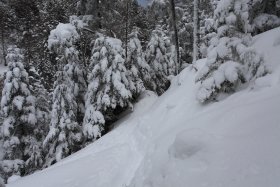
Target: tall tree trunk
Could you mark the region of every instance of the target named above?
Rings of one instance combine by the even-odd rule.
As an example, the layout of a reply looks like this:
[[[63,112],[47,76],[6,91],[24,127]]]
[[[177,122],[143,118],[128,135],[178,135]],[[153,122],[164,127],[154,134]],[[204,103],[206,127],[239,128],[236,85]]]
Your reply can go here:
[[[200,14],[201,15],[202,15],[202,11],[199,10],[203,10],[201,8],[201,0],[197,0],[198,2],[197,10],[198,14],[197,19],[197,45],[198,47],[200,43],[201,45],[201,39],[200,32],[201,26],[200,28],[201,18]],[[199,48],[198,51],[197,57],[200,58],[201,58],[201,54]]]
[[[97,18],[97,24],[99,29],[102,29],[101,18],[100,3],[100,1],[98,0],[96,0],[96,4],[97,16],[96,14]]]
[[[175,41],[176,53],[176,75],[178,75],[180,63],[180,57],[179,44],[178,35],[177,26],[176,19],[175,4],[174,0],[170,0],[171,7],[172,17],[172,22],[174,34]]]
[[[194,27],[193,34],[193,63],[197,61],[198,55],[198,0],[194,0],[193,3],[194,3],[194,7],[193,12],[194,10],[193,26]]]
[[[128,29],[129,25],[129,0],[126,0],[126,14],[125,29],[125,57],[127,60],[128,52],[128,33],[129,27]]]
[[[1,37],[2,49],[2,53],[4,61],[4,65],[7,66],[6,54],[5,47],[5,43],[4,32],[2,28],[1,30]]]

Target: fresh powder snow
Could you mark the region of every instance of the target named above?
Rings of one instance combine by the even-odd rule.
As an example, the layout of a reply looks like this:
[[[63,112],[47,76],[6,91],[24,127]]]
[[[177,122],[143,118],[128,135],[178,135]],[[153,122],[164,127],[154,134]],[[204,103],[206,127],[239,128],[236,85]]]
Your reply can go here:
[[[280,81],[280,68],[279,64],[280,54],[280,27],[255,37],[253,47],[264,55],[264,60],[271,73],[264,77],[259,78],[246,89],[238,92],[218,102],[202,105],[196,99],[196,94],[199,84],[195,84],[196,71],[191,66],[182,71],[172,82],[168,91],[159,97],[151,92],[145,92],[140,100],[134,107],[134,112],[129,114],[116,124],[116,128],[89,146],[46,169],[9,183],[7,187],[141,187],[251,187],[275,187],[280,185],[280,151],[279,147],[280,137]],[[206,60],[198,60],[195,66],[200,70]],[[176,78],[182,83],[179,87]]]

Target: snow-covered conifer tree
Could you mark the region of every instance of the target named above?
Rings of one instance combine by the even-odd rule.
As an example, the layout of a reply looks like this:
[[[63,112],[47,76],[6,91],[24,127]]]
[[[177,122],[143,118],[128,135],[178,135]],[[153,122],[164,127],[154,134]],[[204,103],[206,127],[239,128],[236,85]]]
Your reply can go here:
[[[58,57],[58,62],[63,66],[65,71],[68,75],[70,79],[74,84],[74,94],[75,98],[74,98],[77,103],[78,107],[77,116],[77,121],[80,125],[83,119],[84,113],[84,102],[85,104],[84,98],[87,87],[86,76],[86,72],[84,67],[79,57],[79,52],[75,44],[80,40],[80,36],[77,30],[85,24],[80,20],[75,17],[71,17],[71,23],[65,24],[60,23],[55,29],[51,31],[48,42],[48,48],[55,53]]]
[[[251,0],[249,4],[250,12],[250,13],[249,17],[252,23],[253,29],[253,34],[258,34],[269,30],[280,26],[280,1],[278,0]]]
[[[76,151],[80,148],[79,144],[81,140],[81,129],[76,119],[77,117],[77,104],[75,99],[74,92],[75,86],[73,82],[69,77],[67,72],[67,68],[64,69],[66,70],[57,72],[56,77],[56,81],[54,85],[53,100],[51,115],[51,122],[49,131],[43,143],[43,145],[48,152],[47,155],[46,165],[50,165],[58,161]]]
[[[130,90],[130,84],[131,78],[127,72],[125,65],[124,55],[124,51],[122,47],[122,42],[118,39],[107,37],[99,37],[95,42],[92,52],[92,56],[90,62],[88,78],[89,86],[86,95],[86,111],[84,119],[83,128],[83,132],[88,140],[94,140],[100,137],[104,128],[105,120],[110,111],[114,110],[117,106],[123,108],[131,105],[132,93],[130,93],[134,90]]]
[[[206,66],[198,73],[197,81],[201,81],[201,85],[198,91],[197,97],[199,101],[204,102],[210,100],[215,100],[223,93],[230,93],[235,91],[240,83],[243,83],[251,81],[258,77],[262,76],[266,73],[266,69],[263,63],[262,57],[258,55],[256,51],[250,47],[252,39],[250,33],[251,28],[248,17],[248,0],[225,0],[219,2],[215,11],[214,19],[217,30],[217,35],[211,39],[209,49],[208,47],[207,61]]]
[[[174,75],[175,71],[175,65],[174,60],[170,61],[170,53],[172,49],[172,45],[171,45],[169,37],[167,37],[165,33],[159,28],[161,27],[157,27],[152,33],[151,38],[148,44],[146,51],[146,60],[149,65],[150,65],[151,69],[151,79],[152,79],[151,83],[152,85],[150,89],[155,90],[158,94],[162,94],[168,87],[170,83],[169,84],[168,76],[170,75]]]
[[[50,122],[50,101],[49,94],[45,88],[44,87],[41,80],[42,80],[40,76],[36,70],[35,67],[31,67],[28,71],[29,77],[30,89],[32,94],[35,98],[35,110],[37,121],[36,127],[34,129],[34,135],[37,135],[35,136],[31,136],[27,137],[28,147],[25,151],[30,154],[30,157],[26,160],[25,165],[25,169],[27,174],[28,174],[36,170],[41,168],[44,162],[44,153],[42,149],[42,143],[44,139],[47,134],[48,127]]]
[[[151,78],[150,75],[150,68],[145,59],[140,40],[138,38],[138,28],[135,27],[132,32],[129,36],[128,47],[127,45],[128,50],[126,62],[126,65],[128,72],[132,78],[130,81],[130,88],[132,91],[133,95],[137,95],[144,90],[145,90],[145,87],[149,87]]]
[[[79,40],[80,36],[77,29],[81,27],[76,17],[71,17],[71,23],[66,24],[60,23],[55,29],[51,31],[48,42],[48,48],[57,55],[57,60],[63,68],[56,73],[56,81],[54,87],[51,120],[49,132],[44,141],[44,146],[48,151],[46,165],[50,165],[78,150],[82,147],[81,142],[83,138],[81,131],[82,130],[81,126],[84,116],[84,97],[87,87],[85,70],[79,58],[79,52],[77,49],[76,44]]]
[[[26,173],[25,162],[29,160],[36,153],[29,149],[31,144],[38,144],[35,132],[37,122],[35,104],[36,98],[31,93],[29,86],[29,80],[28,75],[22,63],[23,59],[19,49],[14,46],[8,49],[7,60],[9,62],[3,89],[1,103],[1,114],[3,117],[4,121],[1,127],[1,138],[3,139],[4,157],[1,164],[5,179],[6,178],[14,174],[21,175]],[[32,160],[36,162],[41,162],[42,157],[38,158]],[[37,153],[41,154],[37,149]]]

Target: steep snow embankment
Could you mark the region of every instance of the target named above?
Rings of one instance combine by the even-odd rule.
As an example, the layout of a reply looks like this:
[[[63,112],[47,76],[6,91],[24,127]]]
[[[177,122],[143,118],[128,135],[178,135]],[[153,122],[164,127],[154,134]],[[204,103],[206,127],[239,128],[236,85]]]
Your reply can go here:
[[[136,106],[135,112],[124,118],[114,130],[86,148],[50,168],[26,177],[8,185],[8,187],[93,187],[169,187],[173,186],[180,187],[268,187],[275,187],[280,185],[280,151],[279,147],[280,137],[280,51],[280,27],[256,37],[254,46],[264,54],[266,62],[271,66],[272,74],[260,79],[251,88],[236,93],[222,101],[204,106],[200,105],[195,99],[195,94],[197,87],[194,83],[195,72],[190,68],[185,69],[174,81],[170,89],[162,96],[158,98],[149,92]],[[181,82],[181,86],[177,86],[177,78]]]

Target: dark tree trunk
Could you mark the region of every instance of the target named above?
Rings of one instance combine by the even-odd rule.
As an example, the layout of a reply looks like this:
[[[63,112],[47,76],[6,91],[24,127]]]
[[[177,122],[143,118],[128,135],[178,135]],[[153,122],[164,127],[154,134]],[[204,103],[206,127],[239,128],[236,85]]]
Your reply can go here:
[[[127,0],[126,3],[126,13],[125,28],[125,57],[127,60],[128,52],[128,33],[129,27],[128,29],[129,25],[129,0]]]
[[[2,49],[2,53],[4,61],[4,65],[7,66],[6,54],[5,47],[5,45],[4,32],[5,31],[1,30],[1,37]]]
[[[176,58],[177,62],[176,67],[176,75],[178,74],[180,63],[180,56],[179,45],[178,34],[176,20],[175,4],[174,0],[170,0],[171,8],[172,18],[172,22],[174,34],[175,43],[176,51]]]
[[[102,29],[101,18],[100,4],[99,0],[96,0],[96,4],[97,16],[97,24],[99,29]]]

